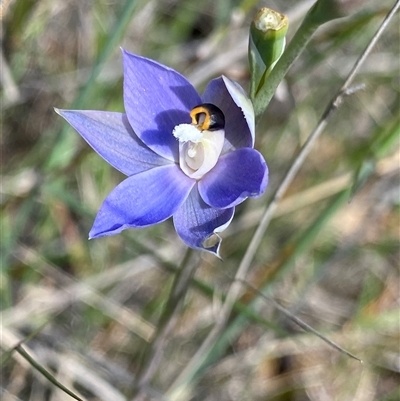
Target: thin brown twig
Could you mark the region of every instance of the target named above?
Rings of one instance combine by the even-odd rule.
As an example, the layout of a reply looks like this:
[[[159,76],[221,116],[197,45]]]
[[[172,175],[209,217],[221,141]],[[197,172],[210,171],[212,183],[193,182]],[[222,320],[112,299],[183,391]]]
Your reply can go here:
[[[307,331],[312,333],[337,350],[342,353],[352,358],[357,360],[362,363],[362,360],[340,346],[333,341],[329,339],[311,326],[296,316],[292,313],[286,308],[279,304],[277,301],[263,293],[257,288],[245,280],[241,280],[241,282],[262,298],[267,301],[272,303],[276,309],[277,309],[300,327]]]

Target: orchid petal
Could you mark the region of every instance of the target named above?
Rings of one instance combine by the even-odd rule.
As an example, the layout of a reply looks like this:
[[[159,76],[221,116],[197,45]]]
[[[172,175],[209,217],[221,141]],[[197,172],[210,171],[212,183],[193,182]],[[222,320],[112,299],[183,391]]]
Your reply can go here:
[[[124,104],[128,119],[134,131],[146,145],[159,155],[171,161],[178,161],[178,143],[172,134],[174,127],[179,124],[192,122],[189,114],[190,110],[202,101],[193,86],[178,72],[152,60],[123,51],[124,69]]]
[[[221,210],[214,209],[206,204],[201,198],[195,185],[186,201],[173,216],[174,225],[177,232],[180,237],[189,247],[208,251],[219,256],[219,251],[221,239],[217,233],[223,231],[230,223],[234,214],[234,208],[229,208]]]
[[[128,228],[143,227],[159,223],[171,217],[181,206],[185,201],[196,182],[189,178],[174,164],[164,166],[155,168],[127,178],[114,189],[107,197],[103,203],[97,215],[92,228],[89,234],[89,238],[118,234],[123,230]]]
[[[116,169],[127,175],[133,175],[152,168],[170,163],[170,162],[156,154],[145,145],[142,142],[135,134],[130,126],[125,114],[113,112],[97,111],[61,110],[56,109],[56,112],[68,121],[68,122],[99,155]]]
[[[222,110],[225,116],[225,139],[226,143],[223,150],[223,153],[244,147],[253,147],[255,134],[255,122],[253,106],[243,89],[235,82],[225,77],[221,77],[211,81],[206,88],[202,98],[204,102],[208,102],[216,105]]]
[[[205,202],[212,207],[226,209],[237,205],[249,197],[255,197],[259,196],[265,191],[268,181],[268,169],[263,157],[259,152],[254,149],[248,148],[242,148],[221,157],[216,165],[210,172],[205,175],[199,183],[199,192]]]

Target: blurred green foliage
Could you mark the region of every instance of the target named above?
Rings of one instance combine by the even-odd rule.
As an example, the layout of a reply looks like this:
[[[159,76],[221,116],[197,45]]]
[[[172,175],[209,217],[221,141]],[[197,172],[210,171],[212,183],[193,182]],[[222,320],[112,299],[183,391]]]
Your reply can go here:
[[[168,297],[172,277],[185,251],[170,222],[88,242],[87,236],[97,210],[107,193],[124,178],[96,155],[53,111],[53,107],[122,111],[122,70],[119,46],[157,60],[185,74],[201,90],[208,80],[223,73],[248,88],[247,42],[249,25],[258,8],[266,5],[290,16],[289,42],[311,2],[203,1],[45,1],[16,0],[3,2],[1,108],[2,145],[1,250],[0,291],[3,354],[0,378],[2,399],[70,399],[53,384],[43,379],[12,349],[19,341],[36,362],[84,400],[129,400],[144,344],[149,340]],[[285,305],[288,309],[363,360],[363,364],[343,356],[309,333],[304,333],[250,290],[243,294],[209,361],[192,374],[181,399],[208,400],[248,399],[257,400],[322,400],[325,393],[329,399],[397,400],[399,372],[399,135],[399,39],[398,14],[365,64],[355,82],[366,87],[349,97],[333,117],[284,198],[259,248],[247,280]],[[156,392],[165,393],[194,354],[213,325],[215,317],[266,204],[327,105],[394,2],[344,1],[343,18],[322,26],[291,69],[258,124],[256,146],[265,156],[270,168],[270,190],[262,198],[241,204],[230,228],[223,234],[222,261],[204,254],[199,256],[199,267],[178,322],[165,347],[164,356],[152,384]]]

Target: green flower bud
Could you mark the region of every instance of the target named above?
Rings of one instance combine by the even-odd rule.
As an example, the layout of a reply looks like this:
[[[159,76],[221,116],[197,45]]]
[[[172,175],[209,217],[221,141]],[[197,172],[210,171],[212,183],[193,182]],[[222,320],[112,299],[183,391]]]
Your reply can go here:
[[[288,29],[288,20],[286,16],[268,8],[262,8],[257,14],[252,23],[250,28],[249,47],[248,52],[251,75],[250,95],[253,100],[258,91],[263,85],[268,76],[284,51],[286,41],[285,37]]]

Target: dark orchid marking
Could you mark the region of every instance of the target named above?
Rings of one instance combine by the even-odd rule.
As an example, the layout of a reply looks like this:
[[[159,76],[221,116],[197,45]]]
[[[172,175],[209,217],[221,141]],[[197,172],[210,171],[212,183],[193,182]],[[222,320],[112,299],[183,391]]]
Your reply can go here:
[[[224,129],[225,125],[225,117],[222,111],[216,106],[210,103],[205,103],[195,107],[191,110],[190,115],[192,119],[192,124],[196,126],[198,129],[211,131],[215,130]]]

